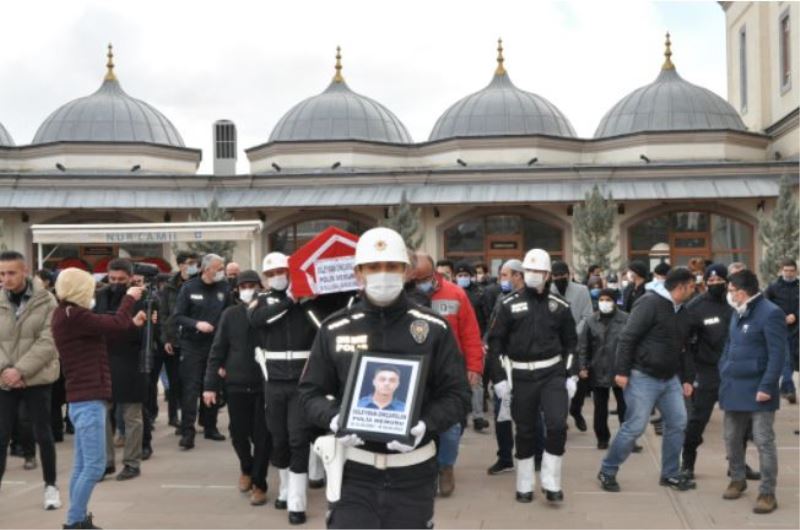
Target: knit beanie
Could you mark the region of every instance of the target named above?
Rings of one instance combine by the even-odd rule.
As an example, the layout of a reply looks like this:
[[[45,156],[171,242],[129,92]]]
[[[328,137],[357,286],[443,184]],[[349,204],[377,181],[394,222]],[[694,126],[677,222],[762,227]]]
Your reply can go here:
[[[91,309],[91,304],[95,291],[95,279],[87,272],[77,268],[67,268],[60,272],[55,285],[56,295],[59,300],[72,303],[87,309]]]

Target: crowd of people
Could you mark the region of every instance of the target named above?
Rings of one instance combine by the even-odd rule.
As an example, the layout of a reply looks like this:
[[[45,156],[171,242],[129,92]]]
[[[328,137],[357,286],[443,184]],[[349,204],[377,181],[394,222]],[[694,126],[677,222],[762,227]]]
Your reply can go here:
[[[730,481],[723,498],[739,499],[750,480],[760,480],[755,513],[775,511],[778,464],[773,423],[781,398],[796,404],[793,372],[798,370],[798,283],[796,262],[782,260],[779,278],[762,290],[756,275],[741,263],[722,264],[693,259],[686,268],[632,261],[619,273],[593,265],[583,274],[536,248],[492,271],[483,263],[436,261],[426,253],[409,251],[399,233],[379,227],[361,235],[355,253],[355,273],[360,291],[317,296],[305,294],[292,283],[287,256],[275,251],[264,257],[260,271],[246,270],[216,254],[177,253],[177,273],[153,275],[123,258],[112,260],[101,283],[79,268],[29,274],[24,255],[14,251],[0,252],[0,482],[9,451],[24,456],[27,470],[37,467],[34,443],[38,446],[44,483],[44,509],[59,509],[55,443],[74,432],[74,455],[65,528],[97,528],[87,507],[95,484],[113,473],[118,481],[135,479],[153,452],[152,429],[159,410],[159,381],[164,389],[168,419],[183,451],[193,451],[198,430],[212,443],[227,440],[217,427],[218,409],[227,405],[231,442],[239,463],[237,487],[254,506],[267,504],[267,471],[270,464],[280,473],[274,503],[292,525],[306,522],[307,489],[326,487],[328,528],[432,527],[434,497],[454,495],[460,438],[469,424],[480,433],[494,425],[498,453],[487,474],[516,472],[516,501],[533,502],[537,476],[546,501],[560,504],[569,416],[579,432],[589,430],[582,408],[589,395],[594,403],[592,423],[598,449],[604,451],[597,474],[600,489],[620,492],[619,472],[650,424],[662,438],[660,485],[679,491],[692,490],[704,431],[717,405],[724,411],[723,429]],[[355,352],[420,356],[427,367],[419,384],[419,404],[406,437],[382,441],[344,428],[342,405]],[[379,384],[396,390],[401,372],[385,367],[364,407],[395,412],[405,406],[390,394],[379,396]],[[751,442],[759,452],[758,471],[745,463],[745,448]],[[608,419],[615,414],[621,426],[613,438]],[[123,449],[120,472],[116,469],[115,446]]]

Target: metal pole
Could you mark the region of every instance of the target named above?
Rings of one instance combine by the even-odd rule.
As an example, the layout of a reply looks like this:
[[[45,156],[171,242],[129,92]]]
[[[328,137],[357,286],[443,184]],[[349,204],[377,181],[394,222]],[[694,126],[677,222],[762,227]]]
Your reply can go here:
[[[257,270],[256,258],[255,239],[256,238],[251,238],[250,241],[250,253],[251,265],[251,269],[256,270]]]
[[[37,243],[38,251],[38,269],[40,270],[44,268],[43,265],[43,247],[41,242]]]

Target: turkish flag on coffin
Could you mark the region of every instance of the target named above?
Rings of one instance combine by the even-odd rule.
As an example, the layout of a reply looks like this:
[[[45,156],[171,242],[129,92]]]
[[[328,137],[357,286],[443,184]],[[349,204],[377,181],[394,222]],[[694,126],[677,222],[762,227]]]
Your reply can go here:
[[[289,257],[290,280],[292,293],[295,298],[353,291],[358,289],[354,272],[355,252],[358,236],[332,226],[323,231]]]

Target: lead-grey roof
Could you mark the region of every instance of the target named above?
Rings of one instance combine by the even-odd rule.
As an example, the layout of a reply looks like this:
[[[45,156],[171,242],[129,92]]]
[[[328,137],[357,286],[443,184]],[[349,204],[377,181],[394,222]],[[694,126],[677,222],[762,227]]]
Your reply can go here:
[[[0,125],[0,146],[14,146],[15,144],[11,136],[5,128],[1,122]]]
[[[124,92],[117,79],[106,79],[97,91],[90,95],[70,101],[53,112],[39,127],[32,142],[38,144],[67,141],[76,142],[141,142],[180,147],[184,147],[184,143],[178,131],[168,119],[150,104],[130,96]]]
[[[594,135],[595,138],[610,137],[646,131],[692,130],[714,130],[727,129],[743,131],[747,128],[732,105],[710,90],[687,82],[673,69],[663,69],[654,82],[634,90],[610,109],[602,119]]]
[[[523,135],[538,134],[565,137],[575,137],[575,131],[567,118],[556,106],[543,97],[520,89],[515,86],[507,73],[496,73],[490,83],[483,89],[461,99],[445,111],[435,124],[429,138],[432,141],[457,137]]]
[[[412,143],[412,138],[403,124],[391,111],[376,101],[351,90],[344,81],[333,81],[322,93],[304,100],[297,104],[282,117],[273,130],[269,142],[286,142],[328,140],[360,140],[401,144]]]

